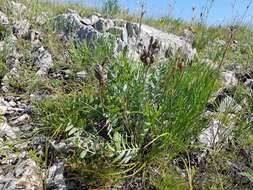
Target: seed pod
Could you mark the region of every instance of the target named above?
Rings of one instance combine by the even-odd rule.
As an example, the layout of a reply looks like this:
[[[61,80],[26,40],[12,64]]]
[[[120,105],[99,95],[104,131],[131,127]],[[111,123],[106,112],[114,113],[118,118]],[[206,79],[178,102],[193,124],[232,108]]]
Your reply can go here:
[[[148,51],[151,51],[154,39],[154,37],[152,35],[149,42]]]
[[[146,57],[145,61],[146,63],[146,64],[150,65],[151,64],[151,60],[150,57]]]
[[[181,62],[179,62],[178,65],[177,65],[180,71],[183,71],[184,67],[184,64]]]
[[[155,59],[155,55],[159,53],[160,48],[160,44],[158,40],[156,38],[155,41],[153,36],[151,36],[148,47],[147,49],[145,46],[140,55],[140,57],[141,61],[146,65],[150,65],[154,63]]]
[[[107,75],[104,70],[102,66],[100,64],[96,64],[95,69],[95,76],[99,82],[100,84],[100,85],[104,86],[106,83],[107,79]]]

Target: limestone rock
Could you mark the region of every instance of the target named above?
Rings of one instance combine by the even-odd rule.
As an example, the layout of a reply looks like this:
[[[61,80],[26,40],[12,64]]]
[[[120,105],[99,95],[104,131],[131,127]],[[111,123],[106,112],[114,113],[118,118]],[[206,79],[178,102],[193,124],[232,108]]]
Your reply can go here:
[[[31,30],[29,34],[29,39],[33,45],[35,45],[39,44],[42,38],[41,37],[41,32],[35,30]]]
[[[102,15],[98,14],[94,13],[94,14],[89,15],[91,16],[86,17],[90,20],[91,24],[92,25],[99,21],[99,20],[101,16]]]
[[[6,121],[1,124],[0,125],[0,137],[2,138],[4,137],[8,139],[16,139],[18,135],[19,131],[19,129],[18,128],[9,126]]]
[[[218,112],[223,113],[237,113],[241,111],[242,111],[242,107],[236,103],[236,102],[232,97],[228,96],[224,98],[220,104],[218,110]]]
[[[25,115],[22,115],[19,117],[15,119],[10,123],[15,126],[16,125],[21,124],[30,119],[30,116],[27,114],[23,114]]]
[[[0,97],[0,113],[1,117],[3,115],[11,115],[15,113],[22,113],[26,111],[24,107],[21,106],[20,108],[18,104],[17,106],[17,103],[11,101],[9,102],[4,99],[5,98]]]
[[[218,142],[218,138],[217,135],[218,137],[219,128],[221,124],[218,120],[214,120],[213,122],[212,120],[211,127],[208,128],[201,133],[199,137],[200,142],[208,146],[208,147],[212,147],[214,144]]]
[[[22,190],[43,190],[43,177],[40,170],[35,161],[31,160],[32,159],[23,160],[21,159],[18,164],[16,164],[15,168],[9,172],[6,176],[0,175],[0,187],[5,190],[13,190],[17,189]]]
[[[15,20],[13,24],[13,33],[17,38],[26,36],[28,34],[30,26],[30,22],[29,24],[28,20],[24,19],[22,20]]]
[[[191,44],[193,43],[195,37],[193,32],[189,30],[185,29],[183,32],[182,36],[184,40]]]
[[[0,10],[0,25],[5,26],[7,26],[9,24],[9,20],[7,16],[2,12]]]
[[[152,27],[146,25],[142,25],[140,30],[139,39],[138,38],[139,29],[137,24],[132,24],[128,23],[127,25],[128,37],[129,38],[127,43],[129,47],[130,52],[133,56],[134,57],[138,57],[135,45],[137,40],[140,48],[147,47],[148,47],[150,40],[151,37],[159,41],[161,47],[159,53],[161,57],[166,57],[166,52],[171,51],[173,55],[174,54],[179,51],[182,55],[189,59],[193,59],[196,53],[196,50],[192,48],[191,44],[190,44],[184,40],[183,40],[179,37],[173,34],[164,32]]]
[[[247,79],[245,83],[246,86],[253,90],[253,79]]]
[[[53,60],[51,55],[43,46],[37,49],[35,55],[36,53],[35,57],[36,61],[35,59],[35,63],[39,68],[39,72],[38,70],[37,75],[41,76],[42,75],[46,74],[49,68],[50,69],[53,65]]]
[[[64,178],[64,163],[62,162],[59,163],[52,166],[48,169],[48,177],[45,183],[46,187],[50,189],[52,187],[58,190],[65,190],[67,189]]]
[[[224,87],[228,87],[229,88],[234,87],[238,85],[238,79],[236,77],[235,73],[231,71],[225,71],[227,72],[222,72],[221,75],[221,82]]]
[[[76,74],[78,79],[80,80],[84,80],[86,78],[87,74],[87,72],[85,71],[81,71]]]
[[[165,58],[168,51],[174,53],[179,52],[188,59],[193,59],[196,53],[196,51],[188,41],[177,36],[173,34],[164,32],[154,28],[143,24],[139,30],[139,24],[135,23],[129,23],[123,20],[104,19],[96,15],[92,15],[86,18],[82,18],[74,11],[68,11],[67,13],[60,15],[55,18],[55,28],[59,33],[63,32],[65,36],[69,39],[73,38],[79,41],[83,41],[86,40],[90,46],[95,48],[95,40],[102,37],[104,38],[109,36],[110,37],[114,36],[115,40],[115,54],[120,53],[126,47],[128,47],[129,53],[129,57],[135,59],[139,59],[139,52],[147,47],[148,47],[151,38],[158,40],[161,45],[161,48],[159,52],[159,58]],[[87,23],[87,19],[91,21]]]
[[[219,114],[215,113],[210,115],[210,121],[207,128],[199,135],[199,139],[200,143],[204,144],[206,147],[211,148],[212,148],[218,144],[216,143],[222,143],[222,145],[223,145],[227,144],[225,142],[232,137],[232,132],[235,127],[237,127],[235,125],[234,118],[235,120],[235,115],[231,114],[227,114],[229,115],[225,116],[229,118],[229,122],[228,123],[224,123],[223,121],[219,119]]]
[[[108,19],[99,18],[97,22],[94,23],[94,27],[97,31],[102,32],[104,32],[108,29],[114,27],[114,22],[112,20]]]

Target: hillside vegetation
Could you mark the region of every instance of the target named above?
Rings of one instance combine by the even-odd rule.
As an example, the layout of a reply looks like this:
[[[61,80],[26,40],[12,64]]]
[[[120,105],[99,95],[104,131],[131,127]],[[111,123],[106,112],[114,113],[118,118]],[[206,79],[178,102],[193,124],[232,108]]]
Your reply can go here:
[[[84,189],[129,190],[143,189],[154,190],[253,190],[253,63],[253,33],[249,27],[245,26],[243,18],[228,26],[206,26],[204,22],[209,12],[208,4],[199,18],[193,18],[190,23],[166,17],[159,19],[146,19],[144,11],[139,15],[131,15],[117,5],[117,1],[107,0],[102,10],[82,7],[78,5],[45,3],[34,0],[11,1],[0,0],[0,80],[1,84],[0,107],[1,116],[0,133],[0,189],[5,190],[21,189],[26,190],[80,190]]]

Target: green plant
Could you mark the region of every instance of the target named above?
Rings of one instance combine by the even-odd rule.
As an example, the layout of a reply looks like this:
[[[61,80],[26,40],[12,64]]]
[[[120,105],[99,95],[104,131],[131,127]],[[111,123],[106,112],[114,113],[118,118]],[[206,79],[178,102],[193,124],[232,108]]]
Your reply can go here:
[[[74,92],[68,95],[58,95],[57,100],[46,100],[37,104],[37,111],[40,116],[38,119],[43,123],[45,133],[55,139],[67,139],[70,135],[74,135],[80,144],[76,150],[76,157],[72,160],[79,160],[85,158],[85,162],[91,159],[93,162],[100,162],[101,158],[107,160],[106,168],[122,168],[124,173],[132,171],[135,174],[143,170],[157,155],[164,154],[176,155],[177,153],[186,149],[190,143],[200,132],[205,127],[199,117],[205,108],[209,96],[213,89],[216,75],[211,69],[196,62],[191,65],[184,68],[178,67],[178,60],[176,58],[170,63],[158,63],[150,66],[139,62],[135,62],[126,58],[122,55],[101,66],[107,76],[102,86],[100,85],[100,81],[95,82],[91,80],[84,83],[81,92]],[[83,144],[81,140],[83,137],[90,138],[89,144]],[[95,142],[101,142],[96,146]],[[90,73],[91,78],[94,72]]]
[[[159,190],[183,190],[187,189],[186,185],[185,184],[184,179],[180,176],[174,171],[175,172],[167,172],[165,173],[161,176],[154,182],[154,186]]]
[[[0,59],[0,79],[2,79],[4,77],[8,70],[3,60],[4,59]]]
[[[118,0],[104,0],[102,8],[102,12],[106,14],[105,15],[109,17],[113,17],[114,16],[120,12],[120,8]]]
[[[66,65],[66,62],[64,66],[71,69],[73,72],[86,71],[88,72],[86,73],[93,73],[94,66],[97,64],[106,64],[110,62],[110,58],[113,57],[114,49],[114,43],[113,43],[115,39],[106,37],[104,37],[96,40],[94,40],[93,47],[91,47],[91,45],[85,41],[81,43],[79,43],[72,41],[69,46],[68,50],[68,54],[70,58],[70,60]],[[89,75],[86,77],[93,79],[94,79],[94,75]]]
[[[20,93],[31,93],[35,91],[38,87],[39,82],[39,78],[36,75],[36,71],[28,66],[26,65],[18,65],[15,70],[14,72],[8,74],[7,82],[6,80],[5,83],[11,88],[13,92]]]
[[[20,38],[14,41],[12,37],[12,27],[6,27],[0,26],[0,40],[5,42],[0,58],[0,78],[2,83],[10,86],[11,96],[23,97],[28,101],[30,93],[46,95],[50,94],[53,99],[44,99],[40,102],[33,101],[34,105],[33,123],[42,124],[35,133],[46,136],[45,155],[38,154],[36,150],[29,150],[27,155],[45,168],[52,163],[51,142],[63,142],[74,147],[68,152],[60,152],[59,159],[64,157],[65,163],[65,171],[79,174],[75,180],[85,182],[88,188],[93,189],[97,187],[104,188],[125,180],[130,183],[138,178],[146,189],[176,190],[187,189],[248,189],[252,183],[252,164],[251,157],[253,145],[252,124],[251,117],[253,110],[252,90],[242,83],[228,93],[238,103],[230,109],[226,109],[221,113],[215,113],[213,118],[221,121],[220,132],[232,123],[236,126],[230,133],[221,133],[218,143],[210,148],[204,147],[195,142],[201,131],[207,127],[207,121],[203,121],[202,115],[206,110],[206,104],[210,95],[216,88],[216,80],[219,76],[219,71],[211,68],[206,63],[216,65],[220,64],[222,71],[228,67],[230,63],[238,63],[243,65],[242,73],[247,70],[247,77],[252,74],[253,48],[252,39],[252,28],[241,23],[233,25],[237,32],[229,31],[227,26],[206,26],[205,22],[214,1],[208,0],[201,13],[200,23],[194,23],[198,18],[193,18],[193,23],[187,23],[182,20],[165,17],[158,20],[144,17],[144,7],[142,7],[140,18],[130,15],[119,6],[119,0],[105,0],[101,11],[72,4],[56,4],[45,2],[21,0],[28,7],[25,16],[29,21],[31,28],[42,32],[41,44],[53,55],[54,66],[49,72],[48,77],[38,78],[34,67],[33,46],[27,38]],[[115,17],[132,22],[151,25],[164,31],[179,35],[187,28],[194,33],[193,47],[197,49],[198,54],[195,59],[189,62],[181,55],[172,56],[165,61],[159,62],[155,59],[156,43],[151,43],[154,47],[146,47],[140,56],[142,62],[130,60],[124,54],[115,56],[114,51],[114,40],[104,36],[89,43],[85,41],[81,43],[71,40],[67,42],[61,40],[53,25],[55,17],[65,12],[68,8],[76,10],[82,18],[94,12],[101,12],[108,17]],[[16,72],[10,74],[5,64],[5,58],[15,49],[21,54],[20,65],[16,66]],[[8,159],[9,152],[17,154],[16,141],[9,141],[0,149],[3,159]],[[121,31],[114,27],[106,31],[119,39],[121,36]],[[36,17],[43,15],[47,18],[45,24],[37,24]],[[76,73],[82,71],[88,75],[80,81]],[[237,104],[241,105],[242,109],[240,113],[236,113]],[[247,184],[237,179],[238,177],[246,180]],[[204,162],[199,165],[195,157]],[[5,4],[7,0],[0,0],[1,5]],[[5,75],[9,77],[6,81],[2,80]],[[3,98],[10,93],[2,93]],[[7,10],[7,15],[12,21],[10,14]],[[222,142],[229,137],[228,143]],[[175,164],[179,158],[182,162]],[[1,7],[1,11],[5,12],[5,8]],[[240,173],[241,165],[244,172]],[[206,154],[202,155],[204,149]]]
[[[253,184],[253,172],[251,171],[249,172],[242,172],[240,173],[241,175],[247,177]]]

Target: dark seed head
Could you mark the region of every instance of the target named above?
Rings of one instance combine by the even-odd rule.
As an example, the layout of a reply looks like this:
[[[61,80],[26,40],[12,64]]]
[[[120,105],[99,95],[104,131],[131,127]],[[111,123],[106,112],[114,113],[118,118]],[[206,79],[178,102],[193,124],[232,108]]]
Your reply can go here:
[[[144,48],[140,54],[140,58],[141,60],[144,64],[149,65],[153,64],[155,60],[155,55],[158,54],[158,53],[160,49],[160,44],[158,40],[154,40],[154,38],[152,35],[149,42],[148,48],[144,47]]]
[[[107,75],[104,70],[104,69],[100,64],[96,64],[95,69],[95,76],[101,85],[105,85],[107,80]]]

